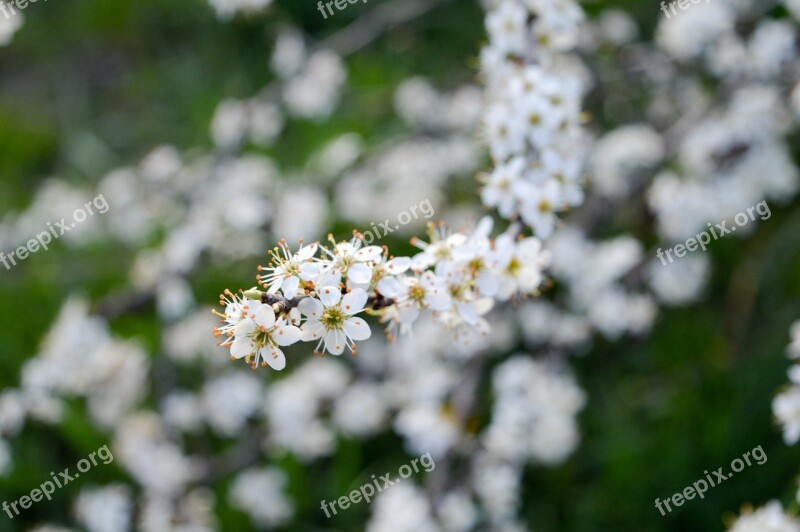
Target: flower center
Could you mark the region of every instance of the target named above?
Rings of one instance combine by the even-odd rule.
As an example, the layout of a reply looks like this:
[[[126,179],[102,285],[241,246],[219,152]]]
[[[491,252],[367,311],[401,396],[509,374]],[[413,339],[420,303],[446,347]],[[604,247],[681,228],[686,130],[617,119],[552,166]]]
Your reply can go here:
[[[409,297],[417,302],[422,303],[425,296],[425,290],[421,285],[416,285],[411,287],[409,291]]]
[[[335,329],[341,329],[346,317],[344,313],[338,308],[326,308],[324,311],[320,320],[328,330]]]
[[[350,266],[354,264],[355,262],[352,257],[348,256],[341,256],[336,259],[336,264],[338,268],[342,273],[346,273]]]
[[[436,250],[434,254],[436,258],[440,260],[444,260],[449,259],[451,255],[450,250],[446,245],[442,244]]]
[[[259,346],[263,346],[268,344],[271,338],[269,332],[264,329],[260,328],[254,332],[252,339],[255,344]]]
[[[284,266],[284,278],[288,278],[300,272],[298,265],[292,262],[287,262]]]
[[[468,267],[474,275],[480,272],[484,269],[484,263],[482,258],[478,257],[478,258],[473,259],[469,262]]]

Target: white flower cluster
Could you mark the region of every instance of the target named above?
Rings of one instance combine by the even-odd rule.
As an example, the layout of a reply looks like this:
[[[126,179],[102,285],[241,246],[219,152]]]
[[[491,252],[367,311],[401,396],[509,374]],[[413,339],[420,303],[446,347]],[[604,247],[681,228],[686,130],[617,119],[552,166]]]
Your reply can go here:
[[[629,192],[637,177],[642,178],[636,174],[652,167],[665,156],[664,140],[648,124],[633,124],[618,128],[606,134],[596,142],[590,162],[590,170],[592,177],[592,187],[604,196],[618,197]]]
[[[341,58],[334,52],[328,49],[308,50],[301,32],[293,28],[286,28],[279,34],[271,60],[271,67],[283,84],[281,91],[283,101],[292,115],[310,119],[325,119],[333,112],[343,86],[347,78],[347,71]]]
[[[486,334],[490,327],[483,317],[493,306],[495,299],[505,301],[516,295],[536,294],[543,281],[543,271],[550,258],[535,237],[515,238],[514,227],[494,240],[489,239],[492,223],[485,217],[470,236],[461,232],[449,233],[442,227],[429,227],[430,242],[412,241],[422,251],[413,257],[390,257],[384,248],[364,245],[359,234],[349,241],[337,242],[330,236],[331,248],[317,244],[303,245],[293,254],[284,240],[272,252],[269,266],[259,268],[259,279],[267,291],[250,290],[239,295],[226,291],[220,298],[226,312],[218,314],[224,323],[215,329],[215,335],[224,338],[220,345],[230,349],[232,358],[245,360],[255,368],[262,364],[281,371],[287,363],[282,348],[300,342],[317,342],[315,353],[341,355],[346,348],[356,355],[356,343],[372,336],[370,326],[358,314],[365,312],[378,316],[392,338],[396,332],[408,333],[422,310],[430,310],[443,327],[457,332],[474,329]]]
[[[800,185],[800,178],[783,138],[788,128],[786,103],[776,86],[750,86],[738,89],[727,108],[713,111],[681,139],[677,152],[683,175],[668,170],[656,176],[648,192],[649,206],[656,215],[659,233],[668,240],[677,242],[705,229],[707,223],[729,220],[744,208],[766,199],[780,201],[795,195]]]
[[[323,417],[323,411],[331,402],[341,396],[347,388],[350,378],[349,372],[341,365],[325,359],[312,359],[302,365],[286,377],[270,386],[263,403],[263,413],[271,428],[267,443],[271,447],[290,452],[303,461],[308,461],[332,454],[336,448],[336,436],[335,427]]]
[[[728,529],[728,532],[800,532],[800,520],[793,516],[785,513],[779,501],[772,501],[762,507],[754,510],[751,508],[740,515],[731,525]]]
[[[621,236],[602,242],[594,242],[585,237],[578,228],[566,226],[555,234],[549,243],[549,247],[553,254],[552,274],[557,279],[564,281],[568,288],[568,306],[570,310],[608,338],[617,338],[624,333],[638,335],[648,331],[657,312],[656,304],[649,295],[632,291],[622,282],[640,262],[643,256],[642,246],[637,240],[629,236]],[[549,333],[558,334],[561,328],[554,328]]]
[[[481,92],[475,87],[464,86],[449,94],[440,93],[423,78],[412,78],[401,83],[395,94],[395,105],[398,115],[418,132],[419,137],[393,139],[376,151],[369,153],[359,165],[343,173],[335,185],[335,203],[344,217],[353,222],[368,223],[395,214],[387,210],[386,205],[415,205],[424,197],[437,207],[443,203],[449,179],[460,176],[473,176],[483,164],[482,146],[473,134],[482,110]],[[326,157],[328,164],[319,166],[319,174],[338,175],[339,164],[331,164],[331,157]],[[399,230],[412,232],[420,226],[413,221],[407,225],[401,226]],[[345,151],[338,147],[336,152],[340,155]]]
[[[575,448],[579,437],[576,416],[586,402],[586,396],[569,375],[565,375],[544,363],[535,361],[526,356],[517,356],[509,359],[496,369],[493,376],[493,389],[496,396],[491,423],[485,432],[486,447],[488,451],[510,461],[523,463],[533,460],[548,464],[560,464]]]
[[[796,362],[788,369],[788,374],[790,382],[788,386],[775,397],[772,402],[772,410],[777,422],[782,428],[784,442],[788,445],[795,445],[800,439],[800,363],[797,362],[800,358],[800,320],[792,324],[790,331],[791,340],[787,350],[788,357]],[[776,501],[760,511],[764,514],[764,519],[768,515],[772,515],[772,519],[779,523],[782,512],[780,503]],[[787,530],[800,531],[800,521],[786,516],[787,522],[786,528],[779,528],[775,526],[774,530]],[[754,518],[758,512],[751,516],[741,517],[740,521]],[[796,494],[796,500],[800,503],[800,488]],[[741,530],[755,530],[759,528],[741,528]]]
[[[800,439],[800,362],[791,366],[788,373],[791,383],[789,387],[774,398],[772,405],[773,413],[782,427],[784,440],[787,445],[795,445]],[[794,360],[800,359],[800,321],[796,321],[791,328],[791,343],[787,350],[788,356]]]
[[[226,99],[219,103],[215,111],[211,124],[211,135],[216,147],[226,151],[236,149],[247,140],[257,146],[270,146],[283,129],[284,118],[278,106],[268,101],[256,97],[245,101],[233,99]]]
[[[539,238],[546,238],[553,232],[557,213],[582,202],[582,163],[586,140],[581,125],[581,104],[584,85],[575,68],[552,68],[568,60],[557,54],[575,47],[583,12],[573,0],[559,0],[555,2],[523,2],[516,0],[500,0],[487,12],[486,23],[490,42],[481,55],[482,69],[486,84],[488,101],[483,118],[487,141],[496,166],[486,179],[481,195],[484,204],[498,209],[500,215],[507,219],[521,217]]]
[[[90,488],[82,489],[75,504],[76,514],[78,518],[89,532],[120,532],[129,530],[129,524],[133,511],[130,490],[125,484],[115,484],[99,488]]]
[[[18,10],[15,15],[10,17],[8,16],[4,16],[0,17],[0,47],[7,45],[13,40],[14,35],[22,26],[24,22],[24,15]]]
[[[85,398],[91,419],[99,426],[110,428],[139,402],[146,392],[146,380],[149,367],[147,356],[143,349],[134,343],[120,341],[113,338],[103,320],[90,316],[87,301],[72,298],[64,307],[44,342],[41,352],[27,361],[22,370],[20,390],[8,389],[0,396],[0,435],[14,435],[19,431],[26,416],[49,423],[59,422],[63,418],[66,399],[76,397]]]
[[[246,13],[255,13],[263,10],[271,4],[273,0],[208,0],[210,5],[214,8],[219,19],[224,20],[231,19],[237,12]]]
[[[234,480],[229,495],[232,505],[245,511],[261,526],[271,528],[282,524],[291,517],[294,512],[292,503],[286,497],[283,492],[287,481],[287,476],[282,470],[274,468],[264,468],[262,469],[250,469],[238,475]]]

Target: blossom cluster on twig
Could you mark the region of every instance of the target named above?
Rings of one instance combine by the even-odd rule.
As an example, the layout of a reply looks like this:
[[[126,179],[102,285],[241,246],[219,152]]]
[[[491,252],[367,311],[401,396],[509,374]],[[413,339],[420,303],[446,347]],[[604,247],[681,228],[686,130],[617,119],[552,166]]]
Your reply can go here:
[[[476,329],[485,334],[491,329],[483,316],[492,308],[496,300],[507,300],[516,295],[536,294],[544,279],[543,272],[550,258],[537,238],[518,236],[516,224],[493,240],[489,238],[493,222],[487,217],[480,221],[472,233],[450,232],[443,226],[429,225],[429,243],[413,238],[412,243],[422,251],[412,257],[392,257],[386,247],[364,245],[363,237],[357,232],[351,240],[338,242],[329,235],[330,247],[316,243],[302,245],[294,253],[285,241],[270,251],[270,265],[260,266],[258,279],[265,291],[255,288],[237,293],[226,290],[220,300],[225,312],[215,312],[223,320],[214,333],[223,340],[218,344],[229,349],[233,359],[244,359],[255,368],[260,365],[282,370],[287,362],[282,348],[300,342],[317,342],[313,353],[339,355],[347,349],[354,355],[358,353],[356,343],[371,337],[371,327],[359,314],[363,313],[377,316],[391,339],[398,332],[407,334],[422,311],[430,311],[445,328],[459,334],[459,330]]]

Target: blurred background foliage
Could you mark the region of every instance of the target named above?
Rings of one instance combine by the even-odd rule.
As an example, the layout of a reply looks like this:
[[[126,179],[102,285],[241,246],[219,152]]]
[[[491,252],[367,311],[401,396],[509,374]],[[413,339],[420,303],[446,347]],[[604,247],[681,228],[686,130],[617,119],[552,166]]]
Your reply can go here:
[[[528,468],[523,496],[527,509],[526,519],[537,530],[603,531],[722,530],[721,516],[748,502],[761,505],[785,485],[784,501],[791,500],[800,448],[785,446],[771,420],[770,400],[785,382],[787,330],[800,313],[800,209],[795,205],[772,207],[772,218],[747,239],[721,239],[709,248],[715,266],[705,301],[685,309],[662,311],[652,335],[641,340],[597,341],[589,354],[574,361],[575,373],[591,399],[580,417],[583,440],[577,452],[562,466]],[[216,105],[225,97],[250,97],[271,80],[267,62],[280,22],[288,19],[319,40],[360,17],[382,2],[358,3],[324,21],[312,1],[278,0],[266,14],[219,22],[204,1],[140,0],[133,2],[86,0],[79,2],[40,2],[25,9],[25,27],[0,54],[0,214],[24,209],[42,181],[53,174],[77,184],[93,184],[107,171],[137,161],[157,144],[210,149],[209,124]],[[266,152],[285,170],[303,164],[310,153],[342,131],[356,131],[375,145],[405,127],[392,113],[392,93],[402,79],[421,74],[445,90],[476,78],[478,44],[483,41],[482,10],[474,0],[446,2],[408,24],[394,28],[346,60],[350,75],[341,105],[327,122],[290,121],[280,144]],[[10,271],[0,268],[0,386],[16,386],[22,362],[33,355],[68,292],[79,291],[96,301],[109,294],[127,293],[127,273],[134,251],[110,242],[75,252],[56,242],[50,252],[37,254]],[[342,441],[335,456],[309,468],[287,456],[276,460],[290,475],[290,492],[299,507],[294,529],[361,529],[370,507],[361,503],[327,521],[319,509],[320,499],[330,500],[359,486],[374,471],[392,471],[409,460],[396,437],[386,434],[367,441]],[[58,430],[31,422],[12,444],[15,466],[11,476],[0,479],[0,500],[11,501],[108,442],[76,404]],[[655,497],[666,498],[760,444],[767,454],[767,463],[748,468],[663,518],[654,507]],[[0,515],[0,530],[21,530],[41,521],[68,521],[69,496],[84,483],[83,477],[12,521]],[[205,268],[194,280],[194,292],[203,303],[215,304],[220,287],[250,283],[253,261],[230,266]],[[113,320],[114,333],[138,340],[158,358],[159,326],[152,305]],[[635,15],[648,38],[660,13],[653,4],[632,0],[586,4],[589,14],[614,4]],[[219,522],[226,531],[251,527],[245,515],[224,505],[224,483],[217,486]],[[588,100],[594,130],[622,123],[596,92]],[[100,484],[125,477],[114,465],[93,468],[91,482]],[[626,80],[623,86],[636,98],[636,80]],[[467,178],[463,195],[478,190]],[[388,236],[387,245],[407,245]],[[637,116],[635,100],[626,112]]]

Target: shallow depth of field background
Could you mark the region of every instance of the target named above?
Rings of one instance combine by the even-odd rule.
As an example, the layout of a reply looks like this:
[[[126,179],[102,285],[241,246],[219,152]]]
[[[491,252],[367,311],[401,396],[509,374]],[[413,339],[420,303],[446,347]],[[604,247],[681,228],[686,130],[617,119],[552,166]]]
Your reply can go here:
[[[704,301],[680,310],[662,309],[651,335],[637,341],[626,337],[613,343],[597,338],[590,352],[571,361],[579,384],[587,391],[588,402],[579,419],[583,439],[576,453],[556,468],[529,467],[524,478],[524,518],[538,530],[722,530],[724,515],[748,500],[759,505],[776,496],[791,500],[800,457],[799,447],[786,447],[771,419],[770,400],[785,382],[787,330],[800,313],[800,202],[772,206],[772,216],[749,239],[725,238],[711,245],[714,269]],[[25,25],[9,47],[0,48],[0,214],[24,209],[45,177],[56,175],[78,185],[93,185],[109,170],[137,162],[158,144],[210,149],[209,124],[217,103],[225,97],[249,98],[272,79],[267,64],[280,20],[290,20],[317,39],[333,32],[382,3],[378,0],[356,4],[324,21],[312,1],[278,0],[267,14],[219,22],[205,1],[137,0],[32,3],[25,11]],[[279,144],[264,151],[284,169],[292,169],[339,132],[359,132],[368,146],[377,145],[405,128],[392,111],[393,92],[401,79],[423,75],[442,91],[476,79],[478,46],[483,40],[483,10],[472,0],[455,0],[392,30],[347,59],[348,81],[339,107],[328,121],[290,120]],[[0,388],[18,385],[21,364],[33,355],[69,292],[82,292],[97,306],[131,294],[126,275],[136,250],[111,240],[74,250],[58,242],[7,271],[0,265]],[[288,456],[273,460],[290,474],[289,490],[297,506],[296,519],[286,530],[354,530],[362,527],[370,508],[359,503],[330,521],[319,511],[319,500],[342,496],[367,462],[380,471],[393,471],[410,460],[397,437],[386,433],[365,441],[340,441],[336,455],[307,467]],[[85,410],[76,400],[59,426],[30,423],[11,443],[15,467],[0,483],[0,501],[16,499],[109,441],[86,418]],[[648,95],[633,78],[591,93],[586,103],[593,130],[606,129],[635,119]],[[103,484],[126,477],[116,464],[99,467],[12,521],[0,514],[0,531],[25,530],[41,522],[69,522],[69,500],[84,482]],[[655,510],[654,499],[668,497],[758,445],[768,454],[767,464],[750,467],[664,518]],[[249,285],[263,250],[253,249],[253,257],[230,264],[205,265],[190,280],[198,304],[215,304],[221,288]],[[152,300],[112,320],[115,335],[135,339],[157,358],[160,332]],[[639,227],[645,240],[651,229],[646,207],[634,202],[617,211],[600,231]],[[661,14],[654,2],[587,3],[589,14],[613,4],[624,8],[639,20],[646,38]],[[227,506],[223,482],[216,486],[218,524],[227,531],[250,528],[246,515]],[[472,175],[463,175],[447,193],[456,201],[471,201],[478,189]],[[410,252],[407,238],[390,235],[380,243]],[[348,234],[350,226],[338,219],[331,227],[340,237]],[[616,59],[602,56],[588,60],[598,68]],[[626,102],[616,105],[604,90]],[[798,138],[794,138],[795,160],[800,156]]]

